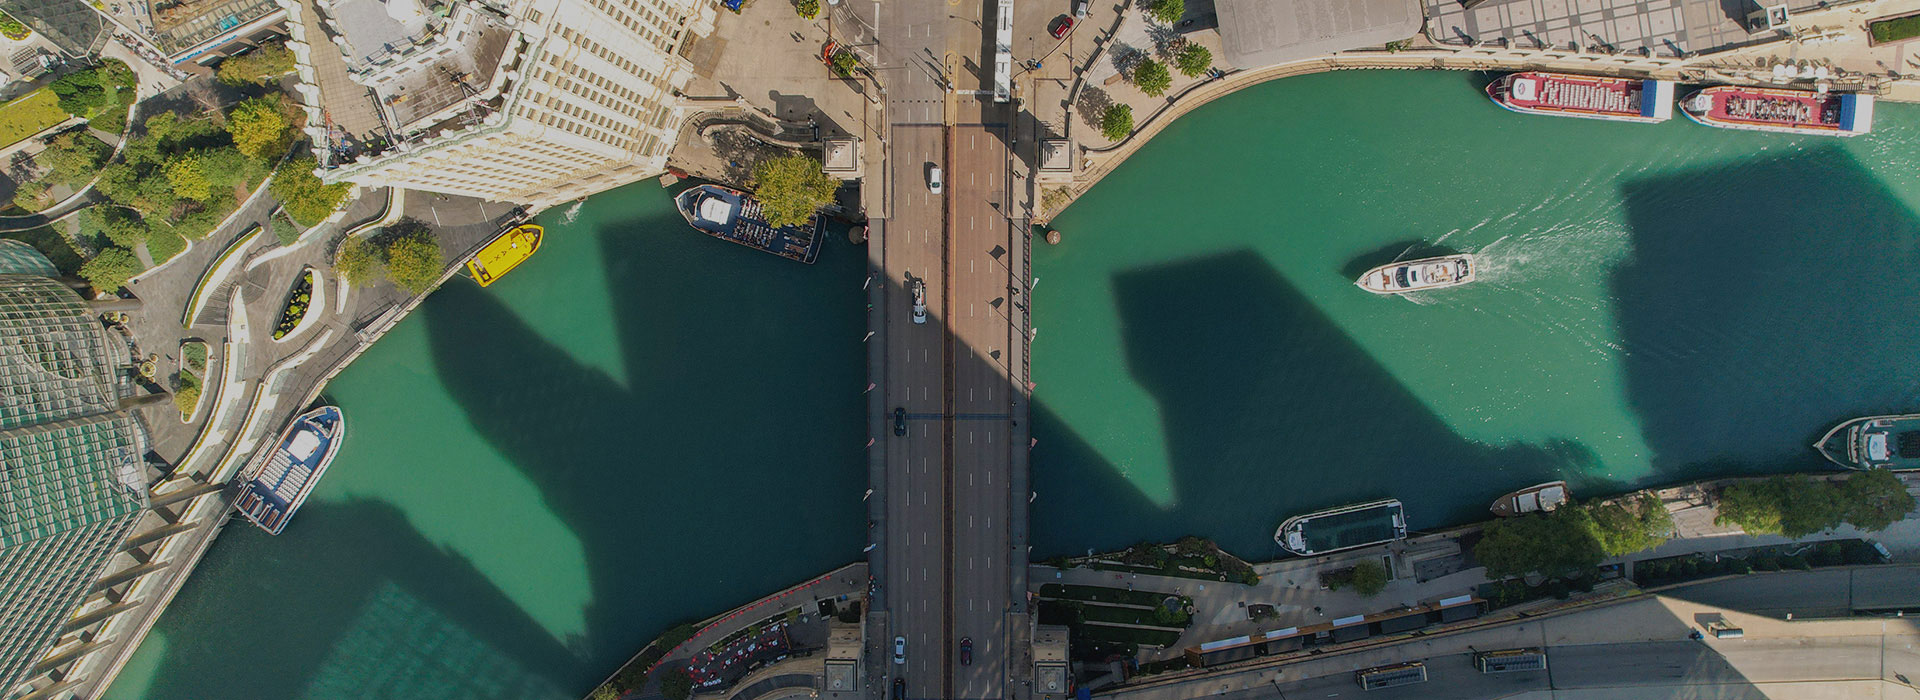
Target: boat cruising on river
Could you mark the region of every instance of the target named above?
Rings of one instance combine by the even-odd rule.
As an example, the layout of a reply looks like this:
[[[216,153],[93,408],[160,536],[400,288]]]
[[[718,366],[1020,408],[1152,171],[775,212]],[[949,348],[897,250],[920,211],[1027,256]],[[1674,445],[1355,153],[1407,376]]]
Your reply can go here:
[[[1878,468],[1905,469],[1920,468],[1920,414],[1861,417],[1844,422],[1831,430],[1813,446],[1830,461],[1848,469],[1869,469]]]
[[[824,216],[817,213],[804,224],[797,226],[773,227],[763,217],[762,203],[745,192],[708,183],[680,192],[675,198],[676,206],[691,226],[711,236],[807,264],[814,263],[824,240]]]
[[[1496,517],[1510,517],[1537,512],[1551,512],[1569,501],[1570,493],[1565,481],[1552,481],[1518,490],[1503,496],[1491,505],[1490,510]]]
[[[510,228],[491,241],[468,260],[466,266],[473,279],[483,287],[488,286],[529,258],[539,249],[543,236],[543,227],[536,225],[526,224]]]
[[[1477,267],[1470,254],[1458,254],[1385,265],[1369,270],[1356,281],[1356,285],[1375,294],[1398,294],[1447,288],[1467,284],[1475,279]]]
[[[1406,538],[1408,530],[1401,502],[1395,498],[1347,506],[1287,518],[1275,533],[1275,541],[1283,549],[1299,556],[1309,556],[1373,545]]]
[[[1874,98],[1871,94],[1838,93],[1772,88],[1730,86],[1707,87],[1690,95],[1681,104],[1683,113],[1693,121],[1712,127],[1798,134],[1852,136],[1870,132],[1872,122]]]
[[[1486,92],[1496,104],[1513,111],[1525,113],[1634,122],[1661,122],[1671,118],[1675,84],[1670,81],[1566,74],[1534,71],[1506,75],[1487,86]]]
[[[298,416],[283,434],[276,446],[245,482],[235,500],[236,509],[256,525],[270,534],[278,535],[307,498],[324,473],[337,452],[344,436],[344,422],[341,410],[333,406],[324,406]]]

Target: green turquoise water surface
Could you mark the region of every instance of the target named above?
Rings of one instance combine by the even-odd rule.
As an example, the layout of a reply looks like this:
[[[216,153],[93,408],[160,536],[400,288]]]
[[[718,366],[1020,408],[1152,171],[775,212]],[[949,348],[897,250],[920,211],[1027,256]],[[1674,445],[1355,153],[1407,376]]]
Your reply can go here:
[[[1180,119],[1056,220],[1064,244],[1036,246],[1034,540],[1038,557],[1199,533],[1251,558],[1278,556],[1271,532],[1286,515],[1382,496],[1403,499],[1415,528],[1477,520],[1498,494],[1555,477],[1570,480],[1577,497],[1713,475],[1824,467],[1808,445],[1838,420],[1868,413],[1920,410],[1920,167],[1920,108],[1883,103],[1873,134],[1857,138],[1801,137],[1707,128],[1680,118],[1656,126],[1522,115],[1502,111],[1479,92],[1488,77],[1456,73],[1361,72],[1318,75],[1252,87]],[[1352,283],[1369,266],[1447,251],[1476,252],[1484,270],[1477,284],[1406,298],[1373,296]]]
[[[1272,556],[1271,530],[1284,515],[1371,497],[1398,496],[1422,528],[1476,518],[1498,493],[1558,475],[1587,495],[1704,475],[1819,466],[1806,444],[1836,420],[1861,413],[1920,409],[1920,295],[1920,109],[1882,104],[1874,135],[1846,140],[1729,132],[1680,121],[1654,126],[1509,115],[1484,100],[1476,75],[1364,71],[1290,79],[1237,93],[1178,121],[1056,221],[1066,243],[1037,246],[1033,539],[1038,557],[1196,533],[1248,557]],[[857,558],[864,543],[863,302],[859,251],[838,240],[809,268],[691,233],[657,186],[646,182],[592,198],[571,225],[550,214],[542,253],[492,289],[450,283],[343,375],[329,393],[348,413],[350,438],[316,496],[278,539],[239,525],[222,536],[109,695],[114,700],[576,697],[671,621],[720,611]],[[1352,287],[1354,275],[1413,249],[1477,252],[1487,270],[1476,285],[1412,298],[1379,298]]]
[[[484,290],[464,280],[451,281],[346,371],[327,392],[347,413],[348,440],[319,488],[282,535],[270,538],[238,520],[222,535],[108,696],[117,699],[536,699],[578,697],[670,623],[725,610],[859,558],[864,544],[863,255],[839,238],[814,266],[804,266],[699,235],[686,226],[659,185],[645,182],[593,198],[570,224],[552,213],[541,252],[511,276]]]

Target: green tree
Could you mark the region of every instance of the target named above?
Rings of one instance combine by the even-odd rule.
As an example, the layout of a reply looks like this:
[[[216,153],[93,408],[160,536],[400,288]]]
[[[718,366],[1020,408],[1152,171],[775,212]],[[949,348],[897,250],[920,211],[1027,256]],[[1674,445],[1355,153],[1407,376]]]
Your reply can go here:
[[[289,125],[281,101],[270,96],[246,100],[238,104],[229,112],[226,128],[240,152],[254,158],[266,160],[278,155],[284,147]]]
[[[1843,487],[1842,501],[1847,504],[1846,521],[1862,530],[1872,532],[1880,531],[1906,518],[1915,508],[1915,499],[1897,475],[1887,469],[1875,469],[1851,475]]]
[[[371,284],[382,272],[383,263],[379,250],[363,237],[353,237],[343,242],[336,256],[334,267],[348,283],[357,286],[365,286]]]
[[[1151,17],[1160,23],[1166,25],[1173,25],[1180,19],[1185,12],[1184,0],[1153,0],[1148,6],[1148,12]]]
[[[45,181],[29,181],[21,184],[17,187],[12,201],[14,205],[28,212],[38,212],[54,204],[50,192],[50,187]]]
[[[1649,494],[1643,494],[1629,502],[1586,507],[1593,529],[1593,534],[1606,556],[1619,556],[1654,548],[1664,543],[1673,529],[1671,516],[1658,498]]]
[[[1143,93],[1151,97],[1159,97],[1165,94],[1166,90],[1171,86],[1172,78],[1165,64],[1153,59],[1143,59],[1134,69],[1132,73],[1132,81]]]
[[[35,161],[47,168],[43,180],[72,187],[80,185],[97,173],[111,151],[110,147],[83,131],[62,133],[50,140],[48,147],[34,157]]]
[[[831,202],[838,184],[826,175],[819,160],[798,152],[788,153],[761,161],[754,169],[756,196],[762,203],[766,219],[772,226],[796,226],[808,222],[821,207]]]
[[[1488,525],[1474,551],[1475,558],[1486,567],[1488,579],[1498,579],[1531,573],[1558,575],[1580,572],[1596,566],[1605,557],[1600,545],[1593,536],[1591,521],[1583,508],[1562,508],[1547,514],[1535,514],[1497,520]]]
[[[1125,138],[1131,134],[1134,126],[1131,106],[1123,104],[1113,104],[1107,106],[1100,117],[1100,126],[1102,134],[1110,141],[1118,141]]]
[[[433,287],[443,272],[443,260],[440,247],[430,230],[423,223],[408,219],[404,219],[393,228],[405,231],[392,237],[386,246],[386,266],[388,278],[403,289],[415,294],[425,293]]]
[[[329,185],[322,182],[314,173],[318,163],[311,155],[302,155],[289,160],[277,171],[269,190],[295,222],[305,225],[314,225],[328,217],[350,191],[351,185],[344,183]]]
[[[796,4],[796,11],[800,17],[810,20],[816,19],[820,13],[820,5],[819,0],[799,0]]]
[[[109,292],[117,290],[142,269],[140,263],[131,251],[117,247],[109,247],[102,250],[93,258],[81,266],[78,274],[98,290]]]
[[[78,219],[82,235],[91,238],[105,238],[117,246],[131,249],[148,241],[151,231],[144,221],[130,212],[119,207],[107,205],[91,207],[80,212]]]
[[[692,687],[692,680],[685,667],[677,667],[659,672],[664,675],[660,678],[661,693],[669,700],[685,700],[691,695]]]
[[[282,246],[292,246],[297,242],[302,232],[300,228],[295,225],[283,215],[273,215],[270,220],[270,228],[275,237]]]
[[[77,116],[87,116],[92,110],[108,104],[108,90],[102,85],[100,72],[90,69],[73,72],[54,80],[49,86],[58,98],[61,109]]]
[[[261,84],[269,82],[294,70],[295,62],[292,53],[280,43],[268,43],[249,53],[228,58],[222,61],[217,68],[217,80],[228,85]]]
[[[208,177],[206,168],[198,154],[189,154],[179,155],[164,167],[165,177],[174,194],[180,198],[201,201],[207,200],[212,194],[213,184]]]
[[[1777,476],[1762,480],[1737,483],[1722,489],[1715,522],[1735,525],[1752,534],[1779,534],[1789,537],[1799,537],[1836,526],[1844,522],[1846,513],[1841,487],[1797,476]]]
[[[1387,570],[1379,561],[1372,559],[1366,559],[1353,566],[1351,584],[1355,591],[1364,596],[1372,596],[1382,592],[1390,580]]]
[[[1205,73],[1212,68],[1212,55],[1208,48],[1195,42],[1187,41],[1176,52],[1173,59],[1174,64],[1180,73],[1189,77],[1196,77]]]
[[[183,376],[183,385],[174,392],[174,400],[179,411],[184,416],[190,416],[196,408],[201,392],[201,387],[196,383],[192,383]]]

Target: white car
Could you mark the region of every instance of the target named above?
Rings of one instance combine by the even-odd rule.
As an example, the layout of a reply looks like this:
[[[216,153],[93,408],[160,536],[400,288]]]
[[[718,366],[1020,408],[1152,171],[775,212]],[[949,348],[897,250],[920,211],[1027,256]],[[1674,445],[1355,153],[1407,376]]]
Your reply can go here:
[[[927,322],[926,290],[924,280],[916,278],[910,284],[912,291],[913,299],[912,303],[913,319],[914,324],[923,324]]]
[[[931,193],[936,194],[941,194],[943,190],[943,174],[941,168],[937,165],[929,165],[928,176],[928,186]]]
[[[906,646],[907,642],[904,636],[896,636],[894,641],[893,660],[895,664],[904,664],[906,661]]]

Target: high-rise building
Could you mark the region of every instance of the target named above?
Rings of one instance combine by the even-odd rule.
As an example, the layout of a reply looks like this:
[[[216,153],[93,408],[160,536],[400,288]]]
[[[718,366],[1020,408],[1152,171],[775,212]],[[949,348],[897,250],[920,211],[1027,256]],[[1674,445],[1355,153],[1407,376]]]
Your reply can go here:
[[[0,240],[0,697],[45,697],[64,681],[60,671],[98,645],[95,623],[119,604],[107,597],[91,595],[105,566],[114,558],[145,508],[145,435],[124,400],[133,393],[126,341],[109,335],[96,310],[57,279],[53,264],[19,241]]]
[[[711,33],[716,4],[710,0],[280,0],[298,19],[291,28],[302,81],[300,90],[324,180],[448,193],[546,207],[661,173],[684,115],[677,108],[678,92],[692,77],[692,64],[680,54],[689,39]]]

